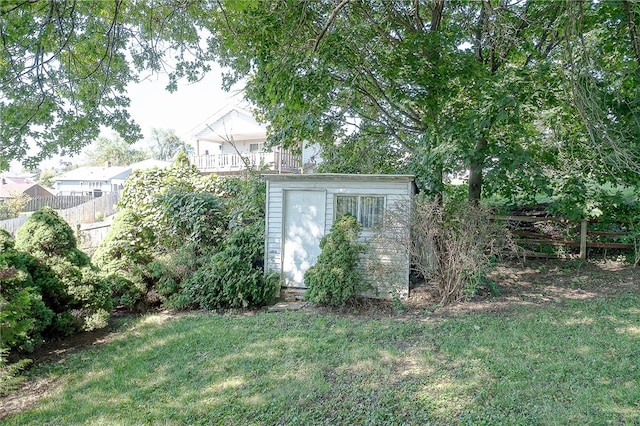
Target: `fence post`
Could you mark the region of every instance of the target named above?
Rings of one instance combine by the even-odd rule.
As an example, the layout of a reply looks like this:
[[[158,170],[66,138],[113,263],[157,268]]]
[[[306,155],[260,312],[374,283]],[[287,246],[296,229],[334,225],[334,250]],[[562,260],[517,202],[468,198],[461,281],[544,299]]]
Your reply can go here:
[[[584,219],[581,221],[580,244],[580,259],[585,260],[586,260],[587,256],[587,221],[588,220]]]

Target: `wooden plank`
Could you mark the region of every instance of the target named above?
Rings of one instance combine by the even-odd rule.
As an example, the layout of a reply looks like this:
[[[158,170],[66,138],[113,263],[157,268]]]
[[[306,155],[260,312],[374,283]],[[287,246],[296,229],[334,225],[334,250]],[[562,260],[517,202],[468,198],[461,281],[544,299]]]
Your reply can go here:
[[[534,232],[527,231],[511,230],[512,234],[525,237],[529,237],[533,239],[538,239],[538,238],[542,239],[557,240],[565,240],[561,237],[559,237],[547,234],[543,234]]]
[[[515,241],[518,243],[536,245],[543,245],[564,246],[579,247],[581,242],[575,241],[561,240],[529,239],[521,239]]]
[[[581,223],[580,240],[580,259],[585,260],[587,255],[587,221],[582,219]]]
[[[628,249],[635,248],[633,244],[622,243],[600,242],[587,242],[587,247],[590,248],[611,248]]]
[[[542,217],[520,216],[492,216],[492,219],[498,220],[520,222],[528,222],[532,223],[539,222],[550,222],[548,221],[557,222],[571,222],[568,220],[563,218],[553,217]]]
[[[620,237],[630,235],[632,234],[629,232],[615,232],[595,231],[589,231],[588,230],[587,235],[592,236],[614,237]]]

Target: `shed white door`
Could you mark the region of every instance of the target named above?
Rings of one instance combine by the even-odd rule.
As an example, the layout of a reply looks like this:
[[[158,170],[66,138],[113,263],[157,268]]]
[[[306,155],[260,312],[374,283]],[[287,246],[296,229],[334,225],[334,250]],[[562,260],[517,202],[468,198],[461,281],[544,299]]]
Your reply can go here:
[[[284,196],[284,238],[282,271],[285,279],[285,287],[304,287],[304,273],[315,264],[320,251],[319,243],[324,234],[325,224],[325,209],[326,195],[325,191],[299,190],[286,190]]]

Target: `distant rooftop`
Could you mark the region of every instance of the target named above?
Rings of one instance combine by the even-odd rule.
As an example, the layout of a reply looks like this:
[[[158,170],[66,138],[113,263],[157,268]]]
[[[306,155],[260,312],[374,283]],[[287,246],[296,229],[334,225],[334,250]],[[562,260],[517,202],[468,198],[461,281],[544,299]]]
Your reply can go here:
[[[81,167],[64,173],[54,178],[54,181],[74,181],[78,180],[95,181],[107,181],[131,170],[131,166],[114,166],[112,167]]]

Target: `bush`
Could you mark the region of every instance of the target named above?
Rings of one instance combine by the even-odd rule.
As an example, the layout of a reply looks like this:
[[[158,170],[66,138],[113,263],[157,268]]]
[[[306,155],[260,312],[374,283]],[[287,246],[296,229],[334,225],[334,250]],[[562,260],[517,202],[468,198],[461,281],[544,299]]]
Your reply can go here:
[[[0,347],[9,350],[31,351],[38,344],[42,341],[41,333],[50,325],[54,314],[44,303],[38,288],[34,282],[28,267],[35,259],[28,255],[17,251],[13,248],[13,240],[10,234],[4,230],[0,230],[0,246],[4,249],[0,253]]]
[[[264,221],[260,221],[248,226],[236,228],[225,243],[221,251],[211,256],[206,263],[184,282],[184,286],[179,294],[170,299],[173,306],[181,308],[194,307],[209,309],[218,309],[228,307],[244,307],[264,305],[274,298],[277,281],[275,274],[264,275],[263,270],[264,242]]]
[[[163,238],[165,248],[175,249],[181,247],[186,243],[190,243],[196,248],[206,251],[208,247],[216,247],[223,237],[226,229],[226,218],[221,199],[213,194],[209,193],[196,193],[170,189],[167,193],[159,197],[158,201],[168,222],[167,236]]]
[[[517,255],[520,250],[510,237],[510,233],[500,224],[491,221],[489,211],[483,207],[466,203],[448,203],[444,205],[424,199],[417,198],[412,206],[412,212],[410,226],[412,236],[409,247],[402,247],[409,250],[415,269],[428,281],[434,282],[439,296],[439,303],[445,305],[476,293],[480,287],[488,283],[486,277],[496,257],[506,254]],[[394,242],[401,245],[405,242]]]
[[[107,317],[112,305],[106,282],[97,275],[87,256],[78,249],[76,239],[70,226],[51,208],[46,207],[33,214],[18,231],[14,248],[28,253],[32,258],[22,255],[17,255],[15,261],[28,270],[46,305],[56,314],[52,323],[52,330],[57,333],[68,334],[78,330],[85,330],[105,326]]]
[[[132,308],[143,300],[152,286],[151,272],[148,267],[153,258],[151,247],[153,238],[151,230],[143,226],[138,215],[130,209],[123,209],[117,214],[107,235],[100,244],[93,256],[92,260],[106,278],[107,283],[112,295],[114,304]]]
[[[192,276],[210,257],[201,254],[201,249],[196,247],[192,244],[187,244],[174,252],[168,253],[157,256],[155,260],[148,265],[157,290],[165,306],[182,309],[191,304],[188,302],[183,302],[183,297],[182,293],[184,286],[184,282]]]
[[[329,234],[321,239],[320,245],[321,251],[316,264],[307,270],[304,277],[305,283],[308,287],[305,298],[314,303],[336,306],[344,306],[348,301],[364,291],[366,286],[358,270],[359,256],[364,250],[364,245],[358,242],[360,226],[354,216],[346,214],[335,221]]]

